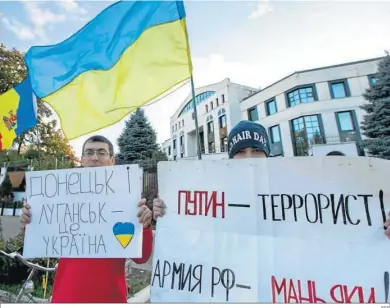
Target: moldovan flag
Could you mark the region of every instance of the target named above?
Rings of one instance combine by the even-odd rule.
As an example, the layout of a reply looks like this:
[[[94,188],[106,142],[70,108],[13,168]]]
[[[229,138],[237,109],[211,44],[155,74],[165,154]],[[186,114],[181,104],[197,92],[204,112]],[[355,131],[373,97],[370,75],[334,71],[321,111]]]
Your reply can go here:
[[[33,127],[37,124],[37,115],[36,100],[33,93],[29,77],[27,77],[19,84],[1,95],[0,96],[0,150],[3,150],[11,148],[15,138]]]
[[[34,93],[54,109],[59,117],[64,134],[70,140],[113,124],[121,120],[132,111],[154,99],[189,78],[193,74],[187,34],[183,1],[119,1],[107,8],[74,35],[59,44],[51,46],[33,47],[26,53],[25,60],[31,79]]]

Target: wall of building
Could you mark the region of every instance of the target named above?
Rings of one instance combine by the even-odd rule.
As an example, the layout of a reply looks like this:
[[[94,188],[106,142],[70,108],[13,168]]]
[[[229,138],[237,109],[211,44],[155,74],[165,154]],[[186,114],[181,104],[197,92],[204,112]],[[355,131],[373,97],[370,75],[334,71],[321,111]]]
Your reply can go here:
[[[282,149],[278,155],[291,157],[297,154],[291,127],[292,120],[306,116],[319,115],[321,136],[327,144],[310,144],[310,155],[326,155],[333,150],[342,152],[346,155],[359,155],[355,142],[349,144],[340,138],[340,124],[335,114],[344,111],[351,111],[356,122],[354,139],[364,138],[360,130],[360,124],[363,119],[364,113],[360,106],[366,103],[362,95],[370,85],[369,77],[376,73],[378,64],[381,58],[373,59],[296,72],[284,78],[257,92],[252,88],[232,83],[227,79],[219,83],[197,89],[196,94],[208,91],[217,92],[203,101],[197,108],[198,113],[199,131],[203,132],[205,149],[204,154],[208,154],[207,121],[209,116],[213,116],[213,122],[216,153],[220,152],[222,146],[219,131],[218,113],[223,107],[225,111],[227,123],[227,132],[242,119],[248,119],[248,109],[256,108],[258,116],[257,122],[269,129],[275,125],[279,125],[281,143],[272,145],[274,149]],[[181,110],[191,98],[190,94],[171,119],[171,127],[181,122],[180,128],[172,130],[171,140],[168,142],[172,145],[172,140],[176,137],[178,149],[180,133],[184,135],[185,143],[185,149],[184,158],[192,158],[197,156],[197,142],[192,111],[186,113],[178,117]],[[287,93],[294,89],[304,85],[314,87],[315,101],[308,103],[302,103],[292,107],[288,106]],[[333,98],[329,82],[345,80],[349,96],[342,98]],[[278,112],[272,115],[267,115],[265,103],[271,99],[275,99]],[[216,159],[220,159],[225,155],[209,154]],[[215,106],[216,98],[219,98],[220,106]],[[222,104],[222,94],[225,98],[226,103]],[[212,101],[215,107],[211,110],[210,105]],[[181,159],[178,151],[177,158]],[[207,112],[205,105],[209,106]]]
[[[326,137],[333,140],[336,145],[335,140],[339,133],[336,117],[336,112],[345,111],[354,111],[359,125],[363,118],[364,112],[360,107],[365,101],[362,95],[370,85],[368,76],[376,73],[379,59],[373,59],[354,63],[319,69],[304,71],[295,73],[273,84],[241,102],[240,106],[241,110],[241,117],[248,120],[248,109],[256,106],[259,118],[258,122],[268,128],[276,125],[280,125],[280,132],[283,149],[283,155],[287,157],[294,156],[293,140],[291,130],[291,120],[308,115],[321,115],[323,132]],[[316,94],[318,100],[310,103],[301,104],[291,107],[287,107],[287,94],[290,90],[302,85],[314,85]],[[338,80],[346,80],[350,93],[350,97],[340,98],[332,98],[329,82]],[[265,101],[275,98],[277,106],[278,112],[272,115],[267,115]]]
[[[241,119],[240,102],[247,97],[257,89],[231,83],[229,79],[226,79],[221,82],[196,89],[195,94],[198,95],[210,91],[216,92],[214,94],[206,98],[200,103],[197,106],[198,124],[199,130],[203,136],[203,150],[204,154],[209,154],[208,146],[209,142],[207,127],[209,120],[212,116],[214,135],[214,144],[215,152],[221,152],[223,147],[219,133],[219,117],[224,111],[228,130]],[[193,110],[189,110],[181,115],[181,111],[189,103],[193,96],[189,94],[171,118],[171,136],[170,141],[165,142],[163,147],[167,148],[170,143],[173,160],[176,154],[176,159],[182,159],[197,156],[197,141],[195,129],[195,122],[193,116]],[[181,158],[180,151],[180,136],[184,136],[184,154]],[[176,140],[176,152],[174,149],[174,140]]]

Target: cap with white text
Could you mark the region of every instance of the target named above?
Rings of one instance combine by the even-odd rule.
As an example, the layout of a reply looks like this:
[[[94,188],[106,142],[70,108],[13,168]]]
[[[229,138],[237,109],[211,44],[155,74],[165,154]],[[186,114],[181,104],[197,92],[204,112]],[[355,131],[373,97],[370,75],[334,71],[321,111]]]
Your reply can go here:
[[[245,148],[250,147],[258,148],[265,153],[268,158],[270,154],[269,140],[268,135],[266,129],[262,125],[246,120],[241,120],[237,125],[233,127],[229,134],[228,141],[228,148],[229,158],[233,158],[236,154]]]

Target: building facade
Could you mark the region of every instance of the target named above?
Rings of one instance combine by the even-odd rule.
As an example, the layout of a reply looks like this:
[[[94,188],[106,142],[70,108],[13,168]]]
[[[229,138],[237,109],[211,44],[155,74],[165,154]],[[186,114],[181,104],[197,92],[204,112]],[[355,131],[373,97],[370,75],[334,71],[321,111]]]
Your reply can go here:
[[[375,82],[375,75],[378,63],[383,58],[375,58],[366,60],[296,72],[282,79],[244,99],[240,102],[241,118],[250,120],[260,123],[267,128],[270,136],[271,150],[274,156],[283,156],[287,157],[312,155],[316,156],[339,155],[355,156],[364,155],[360,143],[363,137],[360,130],[360,124],[363,119],[364,111],[359,107],[367,102],[362,95],[368,87]]]
[[[195,90],[195,100],[197,111],[199,132],[203,159],[220,159],[227,158],[227,138],[230,128],[241,120],[240,102],[244,99],[259,90],[254,88],[232,83],[228,78],[218,83],[199,88]],[[184,101],[172,117],[170,122],[171,128],[171,138],[166,141],[162,144],[162,148],[165,152],[170,160],[187,159],[193,159],[197,157],[197,142],[192,99],[191,93]]]

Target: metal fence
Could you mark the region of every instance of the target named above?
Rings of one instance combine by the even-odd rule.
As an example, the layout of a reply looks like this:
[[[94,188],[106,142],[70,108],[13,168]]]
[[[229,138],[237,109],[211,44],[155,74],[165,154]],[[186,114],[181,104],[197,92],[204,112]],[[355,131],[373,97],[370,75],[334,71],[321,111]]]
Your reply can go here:
[[[0,216],[19,216],[22,208],[23,208],[23,202],[21,201],[15,201],[13,202],[1,202],[0,205]]]
[[[148,206],[152,206],[153,199],[158,196],[158,184],[157,165],[160,160],[156,159],[140,160],[128,161],[124,160],[116,159],[116,164],[119,165],[133,164],[137,164],[144,170],[143,177],[143,182],[142,197],[147,199]]]

